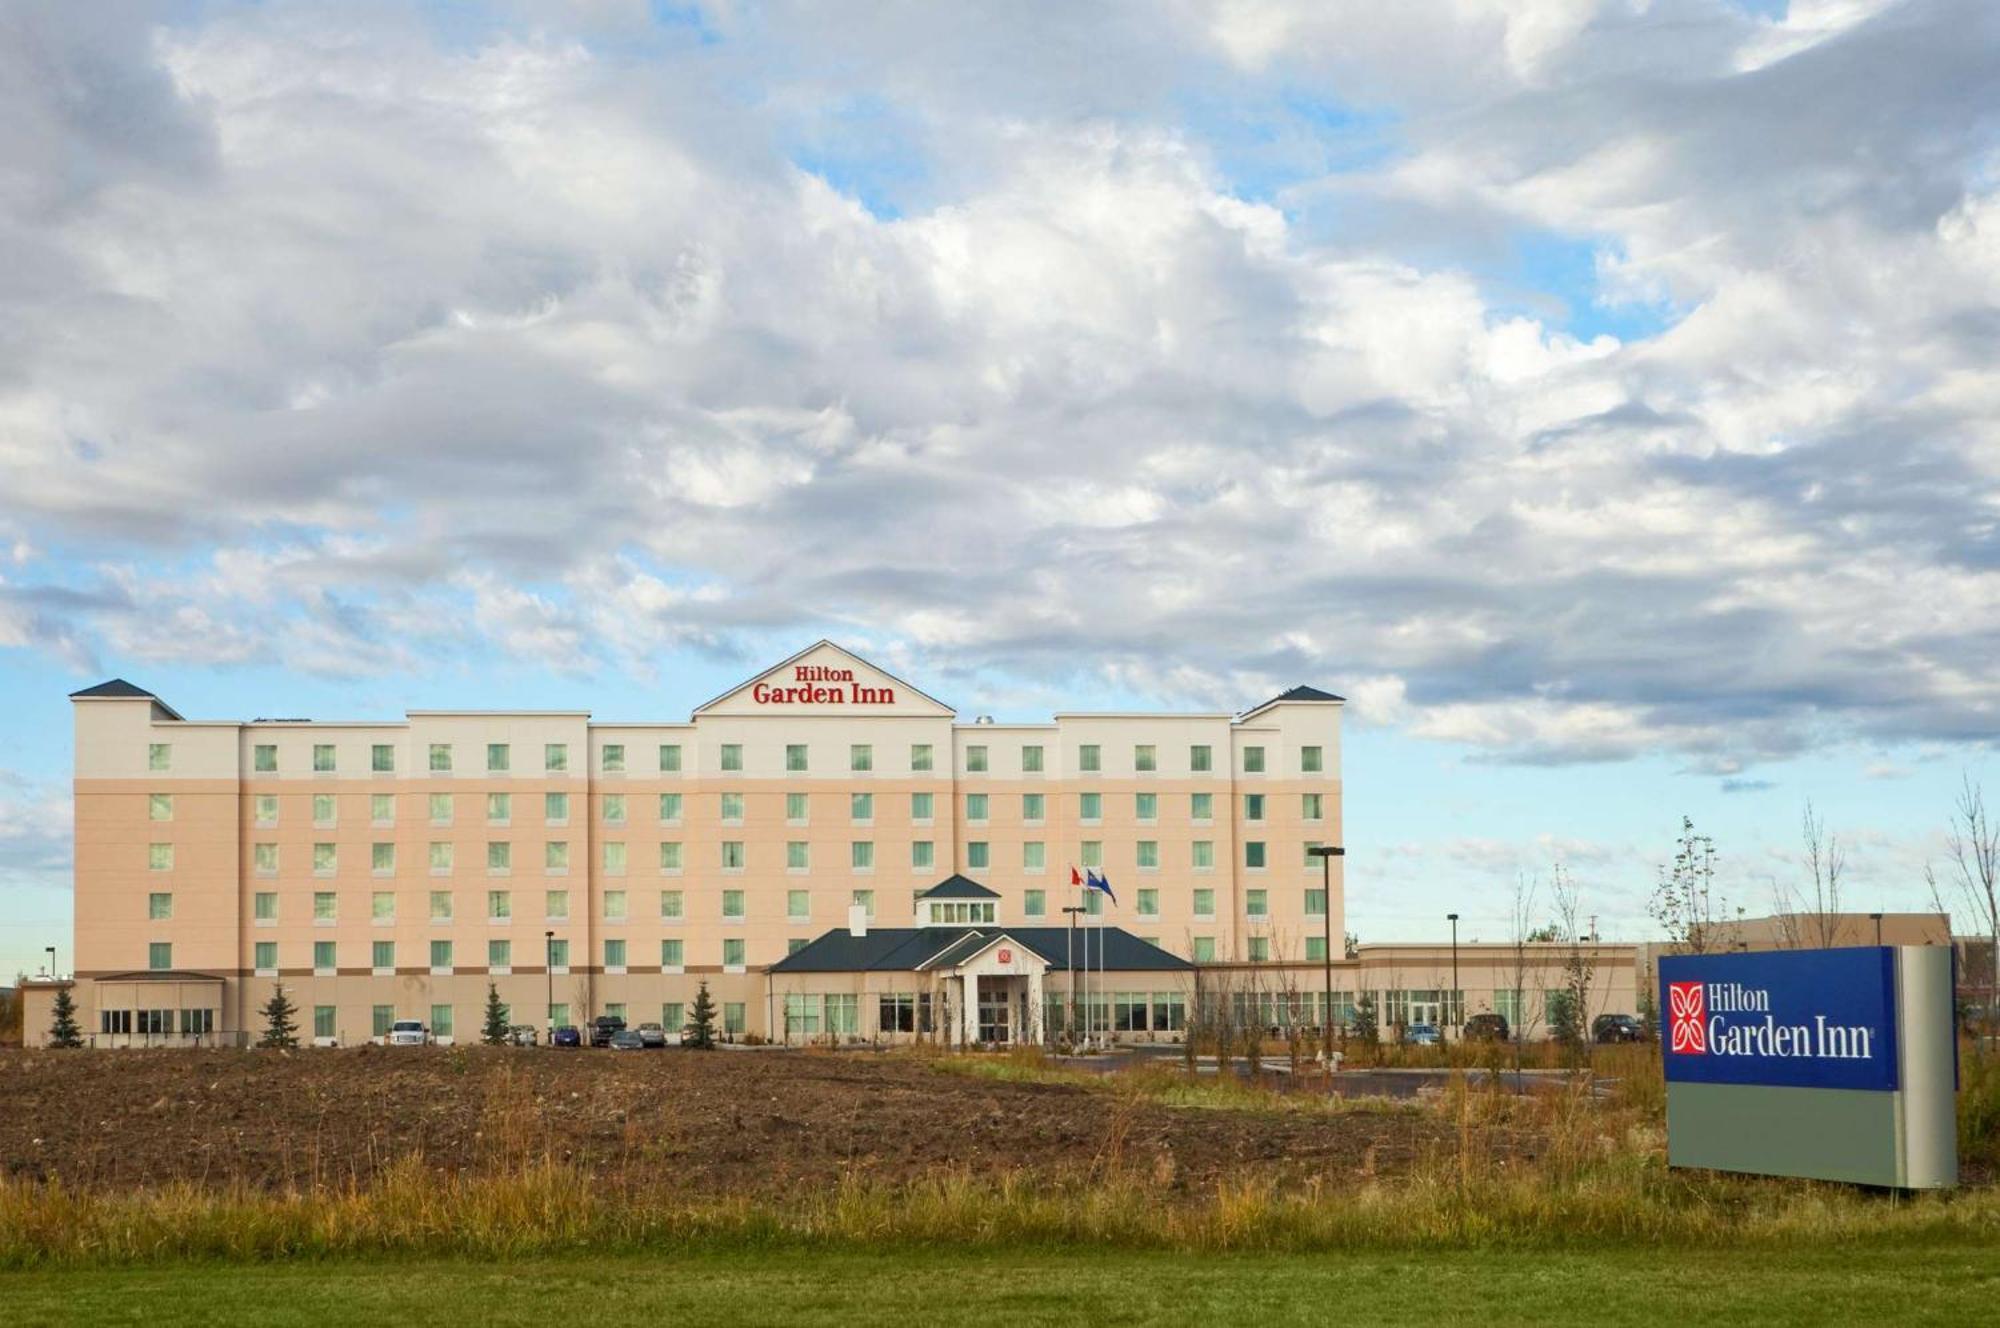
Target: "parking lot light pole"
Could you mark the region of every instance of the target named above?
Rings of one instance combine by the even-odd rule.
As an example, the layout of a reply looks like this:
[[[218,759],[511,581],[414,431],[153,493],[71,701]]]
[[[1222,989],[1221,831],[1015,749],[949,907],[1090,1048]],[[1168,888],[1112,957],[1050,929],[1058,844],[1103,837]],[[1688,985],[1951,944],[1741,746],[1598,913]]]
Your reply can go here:
[[[56,958],[56,946],[49,946],[44,948],[48,958],[48,970],[49,976],[52,980],[57,977]]]
[[[1874,925],[1875,945],[1879,948],[1882,944],[1882,920],[1884,916],[1882,912],[1874,912],[1869,915]]]
[[[1460,996],[1458,962],[1457,926],[1459,918],[1458,912],[1451,912],[1446,916],[1451,925],[1451,945],[1452,973],[1451,1012],[1454,1017],[1453,1021],[1462,1036],[1463,1019],[1460,1007]]]
[[[1067,952],[1069,997],[1065,1023],[1066,1041],[1074,1048],[1076,1009],[1076,975],[1074,955],[1074,941],[1077,916],[1086,911],[1080,906],[1066,906],[1061,911],[1069,916],[1068,948]]]
[[[1345,855],[1344,846],[1316,845],[1309,849],[1309,855],[1321,858],[1323,874],[1322,908],[1323,930],[1323,1004],[1321,1015],[1324,1049],[1324,1062],[1330,1074],[1333,1064],[1331,952],[1331,911],[1330,862],[1333,857]]]
[[[545,931],[545,971],[547,982],[547,994],[545,1016],[545,1022],[549,1029],[549,1045],[553,1045],[554,1027],[552,1014],[553,1008],[553,945],[554,933],[552,929]]]

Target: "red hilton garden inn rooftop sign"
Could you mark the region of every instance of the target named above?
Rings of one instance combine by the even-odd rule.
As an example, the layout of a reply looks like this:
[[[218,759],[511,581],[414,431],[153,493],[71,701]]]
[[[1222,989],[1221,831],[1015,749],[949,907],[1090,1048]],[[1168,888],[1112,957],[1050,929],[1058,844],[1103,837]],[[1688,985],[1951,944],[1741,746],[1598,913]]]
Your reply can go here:
[[[796,665],[793,670],[793,685],[775,685],[761,680],[751,687],[751,700],[760,705],[791,704],[840,705],[891,705],[896,703],[895,688],[856,683],[852,670],[816,665]]]

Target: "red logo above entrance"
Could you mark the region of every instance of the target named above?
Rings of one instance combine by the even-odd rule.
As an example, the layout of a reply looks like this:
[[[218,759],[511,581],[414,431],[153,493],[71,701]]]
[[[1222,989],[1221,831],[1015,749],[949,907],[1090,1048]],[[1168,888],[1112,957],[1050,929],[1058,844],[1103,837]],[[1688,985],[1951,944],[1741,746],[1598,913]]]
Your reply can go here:
[[[998,951],[997,958],[999,963],[1004,964],[1010,964],[1013,958],[1011,949],[1003,948]]]

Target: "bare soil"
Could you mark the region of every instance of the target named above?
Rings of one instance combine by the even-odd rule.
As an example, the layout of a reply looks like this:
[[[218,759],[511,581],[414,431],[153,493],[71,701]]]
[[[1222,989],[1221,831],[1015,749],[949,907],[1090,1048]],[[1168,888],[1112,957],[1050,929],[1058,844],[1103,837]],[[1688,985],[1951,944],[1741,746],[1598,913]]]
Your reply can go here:
[[[698,1193],[779,1193],[856,1177],[897,1183],[950,1167],[978,1177],[1068,1178],[1114,1166],[1145,1169],[1162,1188],[1207,1192],[1220,1180],[1344,1186],[1405,1170],[1430,1147],[1451,1147],[1453,1126],[1424,1111],[1313,1113],[1177,1107],[1068,1085],[1006,1082],[943,1072],[922,1056],[784,1051],[644,1052],[369,1047],[287,1053],[226,1051],[0,1052],[0,1175],[107,1190],[181,1182],[275,1190],[367,1182],[385,1167],[410,1154],[445,1172],[498,1173],[550,1156],[617,1184],[668,1184]],[[1539,1150],[1535,1137],[1501,1140],[1503,1150],[1525,1158]]]

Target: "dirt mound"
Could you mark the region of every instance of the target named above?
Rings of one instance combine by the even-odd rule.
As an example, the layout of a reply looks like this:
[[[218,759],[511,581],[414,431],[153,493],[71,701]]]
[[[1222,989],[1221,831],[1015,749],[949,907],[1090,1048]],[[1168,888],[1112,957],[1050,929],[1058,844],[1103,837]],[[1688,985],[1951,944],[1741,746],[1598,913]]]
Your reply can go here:
[[[0,1052],[0,1175],[115,1189],[180,1180],[218,1187],[239,1183],[264,1189],[366,1181],[395,1160],[413,1154],[442,1170],[487,1174],[553,1156],[614,1183],[666,1183],[698,1192],[778,1192],[854,1176],[901,1182],[949,1166],[986,1178],[1011,1173],[1057,1178],[1114,1165],[1141,1169],[1165,1187],[1210,1190],[1218,1180],[1337,1184],[1400,1170],[1451,1132],[1442,1122],[1415,1112],[1300,1113],[1174,1108],[1065,1085],[1004,1082],[942,1072],[921,1057],[797,1052],[627,1053],[475,1048],[295,1052]]]

